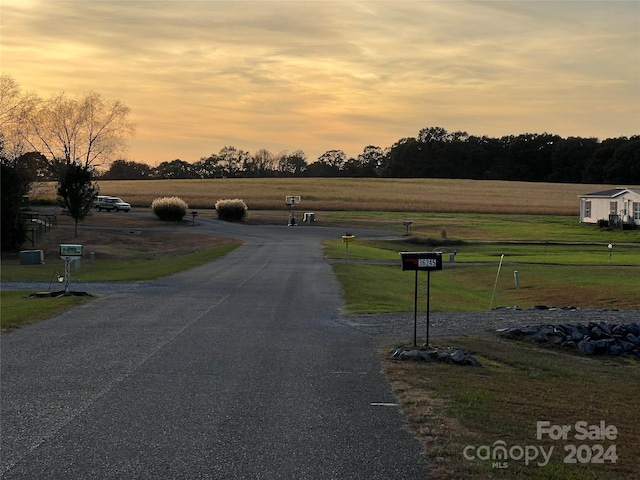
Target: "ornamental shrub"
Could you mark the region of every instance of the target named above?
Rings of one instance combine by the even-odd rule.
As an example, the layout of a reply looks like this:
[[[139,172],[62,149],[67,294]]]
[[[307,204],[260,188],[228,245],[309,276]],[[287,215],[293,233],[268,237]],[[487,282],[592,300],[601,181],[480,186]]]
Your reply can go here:
[[[188,209],[188,204],[178,197],[172,196],[174,197],[163,197],[155,199],[152,203],[151,206],[153,212],[161,221],[181,221]]]
[[[227,221],[242,221],[246,216],[248,208],[244,201],[236,198],[237,199],[230,199],[218,200],[215,205],[215,208],[218,214],[219,219]]]

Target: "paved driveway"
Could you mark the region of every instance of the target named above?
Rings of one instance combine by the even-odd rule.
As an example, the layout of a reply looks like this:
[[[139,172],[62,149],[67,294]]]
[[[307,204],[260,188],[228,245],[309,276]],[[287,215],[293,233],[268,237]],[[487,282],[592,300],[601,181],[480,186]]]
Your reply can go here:
[[[201,230],[245,238],[246,244],[220,260],[169,278],[127,289],[106,290],[97,299],[58,316],[1,336],[1,479],[427,479],[419,443],[408,433],[390,390],[381,373],[375,348],[367,335],[349,328],[340,318],[341,290],[321,252],[319,240],[344,232],[312,226],[252,227],[203,220]]]

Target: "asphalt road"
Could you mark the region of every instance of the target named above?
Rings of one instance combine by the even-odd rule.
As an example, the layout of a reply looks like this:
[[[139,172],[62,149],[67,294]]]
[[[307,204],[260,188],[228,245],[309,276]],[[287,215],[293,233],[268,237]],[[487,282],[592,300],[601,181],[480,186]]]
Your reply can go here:
[[[244,238],[245,244],[222,259],[184,273],[130,288],[105,289],[95,300],[43,322],[20,329],[0,337],[1,451],[0,479],[426,479],[429,471],[420,455],[421,447],[408,431],[390,389],[380,371],[381,366],[371,336],[349,327],[340,316],[341,289],[321,253],[320,239],[341,235],[342,231],[313,226],[252,227],[202,219],[201,231]],[[352,232],[358,237],[372,232]]]

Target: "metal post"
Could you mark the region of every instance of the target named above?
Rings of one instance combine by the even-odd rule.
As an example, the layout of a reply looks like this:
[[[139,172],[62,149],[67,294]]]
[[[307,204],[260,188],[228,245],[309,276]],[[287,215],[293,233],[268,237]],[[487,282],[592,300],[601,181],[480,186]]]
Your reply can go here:
[[[429,334],[430,312],[430,275],[431,271],[427,271],[427,306],[426,329],[426,343],[427,349],[429,346]]]
[[[416,347],[417,345],[417,317],[418,289],[418,270],[416,270],[415,273],[414,296],[414,333],[413,346]]]
[[[70,288],[70,259],[68,256],[65,260],[65,295],[69,295],[70,293],[69,286]]]

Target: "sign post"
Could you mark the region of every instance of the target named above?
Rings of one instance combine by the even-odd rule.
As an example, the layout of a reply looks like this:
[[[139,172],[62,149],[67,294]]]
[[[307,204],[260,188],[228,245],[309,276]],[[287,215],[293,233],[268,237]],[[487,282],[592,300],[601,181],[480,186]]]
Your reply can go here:
[[[431,271],[442,270],[442,252],[400,252],[402,263],[402,270],[415,271],[414,312],[414,338],[413,345],[417,346],[417,314],[418,280],[418,271],[427,271],[427,297],[426,340],[426,346],[429,346],[430,303],[430,275]]]
[[[345,253],[346,263],[348,263],[348,251],[349,243],[355,241],[355,236],[351,234],[346,234],[342,236],[342,240],[345,245]]]
[[[69,285],[70,287],[70,265],[71,261],[77,260],[82,256],[83,250],[83,245],[77,245],[61,244],[59,247],[60,258],[65,260],[65,295],[70,295]]]

